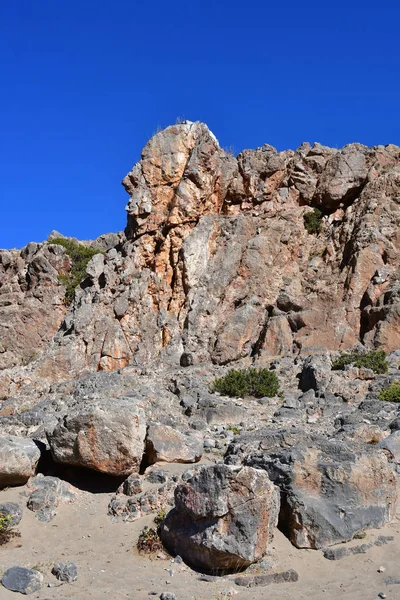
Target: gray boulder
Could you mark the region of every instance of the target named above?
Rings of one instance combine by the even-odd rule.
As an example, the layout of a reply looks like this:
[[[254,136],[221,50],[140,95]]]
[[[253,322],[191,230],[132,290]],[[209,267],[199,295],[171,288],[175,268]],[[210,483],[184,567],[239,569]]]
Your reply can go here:
[[[141,405],[134,398],[123,397],[121,398],[104,398],[96,400],[86,406],[80,404],[71,414],[66,415],[52,432],[48,432],[48,439],[53,457],[56,462],[89,468],[109,475],[122,476],[127,476],[133,472],[138,472],[143,455],[146,430],[145,414]]]
[[[22,485],[34,474],[41,454],[39,448],[32,439],[8,435],[0,437],[0,488],[6,487],[12,485]]]
[[[2,584],[6,589],[26,595],[31,594],[39,590],[43,584],[43,576],[40,572],[35,570],[17,566],[8,569],[4,574],[2,578]]]
[[[279,493],[265,472],[248,467],[238,468],[219,464],[203,467],[195,472],[192,477],[175,489],[175,507],[161,524],[161,537],[163,542],[172,553],[180,555],[186,563],[193,567],[211,571],[234,571],[248,566],[263,557],[276,525],[279,511]]]
[[[315,437],[311,440],[295,432],[291,445],[289,431],[280,435],[276,434],[254,443],[253,450],[248,446],[242,460],[249,466],[265,469],[271,479],[281,490],[281,509],[279,526],[297,548],[320,548],[351,540],[357,532],[370,528],[379,528],[394,517],[397,502],[396,476],[384,452],[370,445],[340,440],[327,440]],[[230,457],[236,457],[233,448],[229,450]]]

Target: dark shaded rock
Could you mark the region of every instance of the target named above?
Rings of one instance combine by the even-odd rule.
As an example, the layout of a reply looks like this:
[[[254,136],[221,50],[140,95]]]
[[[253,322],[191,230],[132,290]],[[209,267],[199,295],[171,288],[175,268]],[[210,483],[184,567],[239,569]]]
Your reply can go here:
[[[156,469],[154,470],[149,472],[146,477],[147,481],[151,483],[157,484],[161,484],[166,483],[167,479],[168,481],[168,476],[167,472],[161,469]]]
[[[140,475],[133,473],[124,481],[118,489],[118,493],[123,494],[128,496],[132,496],[141,493],[143,490],[142,481]]]
[[[200,468],[187,482],[178,486],[175,490],[175,507],[167,516],[161,525],[161,537],[167,548],[175,554],[179,554],[188,565],[206,570],[235,570],[246,567],[258,560],[264,555],[269,540],[272,536],[279,510],[279,497],[276,489],[271,483],[265,472],[249,468],[236,468],[219,464],[214,466]]]
[[[22,507],[15,503],[8,502],[0,504],[0,516],[6,517],[10,517],[9,525],[13,527],[19,524],[22,518]]]
[[[16,566],[8,569],[4,574],[2,578],[2,584],[6,589],[26,595],[31,594],[39,590],[43,584],[43,575],[38,571],[22,567]]]
[[[52,573],[57,579],[61,581],[70,583],[77,580],[78,576],[77,567],[74,563],[67,563],[65,564],[61,562],[55,564],[52,569]]]

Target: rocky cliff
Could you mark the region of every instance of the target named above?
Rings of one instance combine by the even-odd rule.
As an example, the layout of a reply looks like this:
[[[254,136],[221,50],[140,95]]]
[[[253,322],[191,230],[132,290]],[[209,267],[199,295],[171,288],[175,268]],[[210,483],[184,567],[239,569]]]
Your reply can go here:
[[[128,193],[126,240],[90,260],[85,281],[77,288],[74,302],[67,310],[62,301],[63,291],[56,274],[69,267],[62,249],[53,244],[29,245],[20,252],[0,252],[0,282],[2,349],[0,368],[19,364],[53,338],[31,368],[37,377],[60,381],[90,371],[119,369],[129,364],[146,366],[158,362],[182,365],[207,361],[223,365],[245,358],[261,362],[279,354],[309,354],[322,345],[332,350],[348,348],[358,343],[390,350],[400,347],[399,256],[400,148],[391,145],[370,148],[353,143],[339,150],[305,143],[295,151],[278,152],[269,145],[241,152],[236,158],[223,150],[206,125],[187,121],[156,134],[144,147],[141,158],[122,182]],[[303,218],[317,207],[322,213],[319,233],[309,233]]]

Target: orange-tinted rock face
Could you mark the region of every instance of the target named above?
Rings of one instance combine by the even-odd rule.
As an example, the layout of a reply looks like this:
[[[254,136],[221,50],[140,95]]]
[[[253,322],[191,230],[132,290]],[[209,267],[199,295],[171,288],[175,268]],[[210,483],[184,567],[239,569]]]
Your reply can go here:
[[[35,369],[44,378],[63,379],[90,370],[113,370],[132,363],[147,365],[158,360],[179,365],[182,354],[191,355],[191,362],[211,361],[223,365],[241,358],[310,352],[312,348],[345,349],[359,342],[391,350],[400,347],[399,257],[400,149],[394,146],[369,148],[355,143],[338,150],[304,143],[297,151],[278,152],[270,146],[244,151],[236,158],[222,150],[205,124],[186,122],[156,134],[144,148],[141,160],[122,181],[129,195],[127,240],[89,266],[88,277],[62,327]],[[323,212],[320,234],[309,233],[304,226],[304,215],[318,206]],[[55,327],[46,329],[47,340]]]

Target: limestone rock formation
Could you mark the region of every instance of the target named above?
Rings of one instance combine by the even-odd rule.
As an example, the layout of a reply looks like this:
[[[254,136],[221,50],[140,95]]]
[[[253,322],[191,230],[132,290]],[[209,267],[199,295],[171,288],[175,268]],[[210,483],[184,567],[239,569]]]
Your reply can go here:
[[[42,321],[37,321],[32,336],[41,338],[25,344],[28,333],[21,323],[8,352],[8,335],[3,339],[3,368],[16,363],[15,343],[24,348],[40,348],[52,337],[64,316],[61,328],[33,368],[34,377],[44,380],[62,380],[91,371],[119,369],[129,364],[139,365],[152,363],[187,364],[209,361],[224,365],[242,358],[264,361],[273,356],[312,352],[316,347],[327,346],[331,350],[347,348],[359,342],[391,350],[400,346],[397,213],[400,196],[400,148],[390,145],[370,148],[353,143],[340,150],[305,143],[295,151],[278,152],[268,144],[255,150],[245,150],[236,157],[223,151],[205,124],[186,122],[157,133],[143,149],[142,158],[122,182],[129,195],[126,240],[120,236],[102,242],[107,254],[95,256],[88,266],[86,282],[76,289],[75,299],[68,313],[62,302],[62,290],[57,285],[57,273],[67,267],[65,253],[54,244],[30,245],[21,252],[1,252],[0,278],[5,301],[15,304],[16,294],[27,302],[35,323],[32,307],[39,302]],[[320,233],[308,233],[303,218],[315,208],[322,210]],[[3,372],[0,388],[3,398],[13,394],[15,377],[24,379],[24,374]],[[48,294],[51,316],[43,312],[44,294]],[[11,303],[2,310],[12,312]]]

